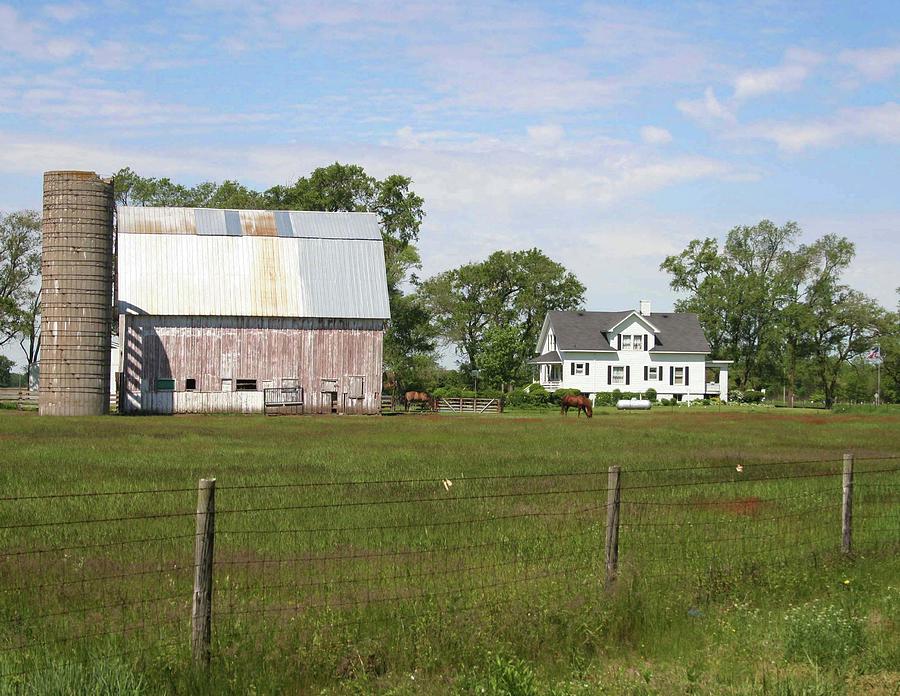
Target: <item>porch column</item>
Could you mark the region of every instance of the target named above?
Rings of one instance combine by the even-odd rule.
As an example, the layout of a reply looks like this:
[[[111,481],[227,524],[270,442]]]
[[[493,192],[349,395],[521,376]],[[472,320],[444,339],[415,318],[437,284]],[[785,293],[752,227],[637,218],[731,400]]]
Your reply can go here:
[[[721,367],[719,375],[719,385],[720,391],[719,396],[721,401],[726,402],[728,401],[728,367]]]

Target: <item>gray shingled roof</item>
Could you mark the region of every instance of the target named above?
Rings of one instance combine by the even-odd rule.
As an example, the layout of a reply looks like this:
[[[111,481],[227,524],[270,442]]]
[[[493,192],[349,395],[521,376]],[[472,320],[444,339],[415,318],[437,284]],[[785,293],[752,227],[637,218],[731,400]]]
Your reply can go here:
[[[529,361],[529,364],[550,364],[561,363],[562,361],[560,354],[555,350],[545,353]]]
[[[549,313],[549,320],[557,340],[557,345],[560,350],[585,350],[608,351],[613,350],[607,340],[605,333],[623,319],[627,317],[633,310],[615,312],[567,311],[553,311]],[[708,353],[710,349],[696,314],[690,313],[665,313],[653,312],[646,319],[660,331],[655,336],[655,346],[650,352],[701,352]]]

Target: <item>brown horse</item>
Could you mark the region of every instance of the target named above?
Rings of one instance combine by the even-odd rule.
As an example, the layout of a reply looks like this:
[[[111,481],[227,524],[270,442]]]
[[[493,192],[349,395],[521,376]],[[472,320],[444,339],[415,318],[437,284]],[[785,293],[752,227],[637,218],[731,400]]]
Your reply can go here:
[[[408,413],[411,404],[415,403],[419,403],[423,405],[423,410],[433,410],[434,408],[432,397],[427,392],[407,391],[404,395],[405,409]]]
[[[567,415],[568,409],[573,407],[577,408],[579,418],[583,410],[588,418],[592,418],[592,405],[590,401],[587,397],[579,395],[566,395],[561,400],[561,415]]]

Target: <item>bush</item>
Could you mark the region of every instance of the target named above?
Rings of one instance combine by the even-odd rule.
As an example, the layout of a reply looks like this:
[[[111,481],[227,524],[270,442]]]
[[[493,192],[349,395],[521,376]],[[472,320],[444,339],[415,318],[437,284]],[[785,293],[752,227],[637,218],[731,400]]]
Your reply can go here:
[[[622,391],[617,388],[612,391],[611,398],[612,404],[615,405],[622,397]]]
[[[806,605],[792,608],[785,614],[785,638],[784,642],[785,654],[788,659],[798,662],[811,661],[820,666],[839,665],[863,649],[865,637],[862,619],[854,616],[845,608],[832,605],[822,605],[815,602]]]
[[[746,390],[743,394],[743,401],[750,404],[759,403],[763,400],[764,395],[761,391],[753,390]]]
[[[657,401],[657,391],[653,388],[648,388],[645,393],[646,398],[650,401],[653,402]]]
[[[609,406],[614,405],[613,398],[613,394],[610,392],[598,392],[595,397],[594,404],[596,406]]]
[[[526,403],[536,406],[540,406],[549,402],[550,395],[542,385],[538,384],[533,384],[528,390],[526,399]]]

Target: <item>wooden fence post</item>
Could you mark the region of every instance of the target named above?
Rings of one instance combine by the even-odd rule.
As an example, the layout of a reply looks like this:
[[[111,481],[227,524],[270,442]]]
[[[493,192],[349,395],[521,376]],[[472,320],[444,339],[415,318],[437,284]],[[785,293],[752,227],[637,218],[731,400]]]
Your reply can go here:
[[[206,668],[209,664],[211,648],[211,628],[215,523],[215,479],[201,479],[199,483],[196,522],[195,553],[194,561],[195,565],[192,610],[192,624],[191,651],[194,662]]]
[[[620,503],[620,466],[610,466],[608,476],[607,503],[607,518],[605,548],[606,574],[605,581],[605,589],[610,589],[615,582],[618,568],[618,546]]]
[[[852,550],[852,513],[853,491],[853,473],[854,455],[846,452],[843,456],[843,475],[842,516],[842,528],[841,551],[845,554],[850,554]]]

